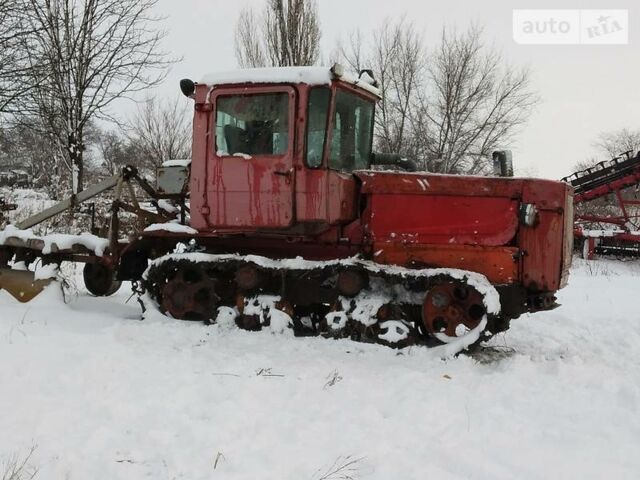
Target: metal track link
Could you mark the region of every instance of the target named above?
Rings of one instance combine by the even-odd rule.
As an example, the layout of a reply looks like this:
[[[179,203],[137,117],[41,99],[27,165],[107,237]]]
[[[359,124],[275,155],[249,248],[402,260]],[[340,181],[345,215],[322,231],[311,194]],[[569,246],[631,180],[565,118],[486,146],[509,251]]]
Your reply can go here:
[[[227,317],[232,316],[238,327],[253,331],[269,329],[277,333],[289,328],[297,336],[313,335],[334,338],[350,338],[355,341],[377,343],[397,348],[413,345],[433,345],[455,341],[477,329],[488,313],[484,302],[485,296],[464,279],[428,270],[409,275],[395,267],[376,266],[368,269],[353,262],[325,262],[289,263],[285,269],[278,260],[223,256],[214,260],[182,258],[178,255],[171,255],[160,261],[155,261],[145,274],[143,285],[161,312],[175,318],[215,323],[222,310]]]

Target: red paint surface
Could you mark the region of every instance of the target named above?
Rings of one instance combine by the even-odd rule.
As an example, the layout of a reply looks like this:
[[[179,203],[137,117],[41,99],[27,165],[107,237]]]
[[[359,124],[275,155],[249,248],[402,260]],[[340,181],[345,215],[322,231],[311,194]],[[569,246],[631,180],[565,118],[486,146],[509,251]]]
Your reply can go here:
[[[326,170],[301,168],[297,171],[296,180],[296,191],[295,195],[296,213],[297,222],[311,222],[326,221],[327,217],[327,208],[326,191],[327,177]]]
[[[345,223],[357,217],[356,206],[357,191],[356,187],[356,183],[353,175],[329,170],[327,171],[328,177],[327,186],[328,220],[330,224]]]
[[[216,251],[229,251],[281,257],[303,256],[308,258],[325,259],[361,254],[383,263],[411,266],[427,265],[465,269],[483,273],[495,284],[522,284],[531,290],[556,290],[565,282],[570,260],[571,218],[570,188],[563,183],[543,180],[377,172],[342,173],[327,169],[327,151],[321,169],[308,169],[304,163],[307,85],[280,86],[258,85],[218,87],[212,92],[207,85],[197,85],[191,189],[191,225],[199,231],[198,242]],[[290,147],[286,155],[247,159],[215,155],[213,124],[215,112],[211,102],[219,94],[246,93],[249,88],[256,92],[288,91],[292,96],[290,118]],[[521,225],[518,216],[521,203],[532,203],[539,209],[538,223],[533,227]],[[290,171],[289,177],[274,175],[276,171]]]
[[[211,158],[212,171],[206,186],[208,203],[211,207],[210,224],[221,227],[266,227],[273,228],[290,226],[293,215],[293,172],[290,178],[276,175],[276,171],[291,172],[291,159],[286,157],[279,158],[255,156],[251,159],[228,156],[224,157],[213,154]]]
[[[374,244],[375,260],[387,264],[394,264],[451,268],[481,272],[494,284],[512,284],[519,281],[519,263],[517,259],[518,247],[490,247],[463,245],[412,245],[386,242],[378,244]]]
[[[539,211],[539,221],[535,227],[521,227],[518,239],[518,246],[523,250],[522,265],[522,282],[528,289],[542,291],[554,291],[560,288],[565,281],[571,259],[571,250],[573,241],[571,187],[562,182],[540,181],[528,180],[523,189],[523,202],[536,204]]]
[[[392,240],[399,238],[407,243],[430,244],[461,244],[491,246],[508,245],[515,235],[518,225],[518,202],[509,198],[493,197],[476,197],[429,195],[424,192],[412,194],[395,194],[372,195],[370,231],[374,241]]]
[[[566,281],[566,275],[571,257],[572,218],[570,188],[564,183],[544,180],[436,175],[432,174],[404,174],[381,172],[362,172],[357,174],[363,181],[362,191],[369,199],[364,221],[368,234],[375,243],[374,250],[393,251],[394,255],[382,254],[381,261],[392,263],[408,264],[422,260],[428,264],[468,269],[485,274],[495,282],[500,279],[520,282],[533,291],[555,291]],[[520,203],[534,204],[538,210],[538,222],[533,226],[520,225],[518,214]],[[448,251],[441,249],[442,245],[461,246],[463,250],[457,258]],[[485,247],[480,256],[471,246]],[[503,247],[514,247],[507,258]]]
[[[247,90],[243,88],[216,89],[205,99],[212,106],[208,119],[201,119],[201,124],[207,122],[207,136],[194,136],[194,164],[198,164],[195,173],[198,192],[191,204],[196,213],[193,222],[199,230],[206,225],[212,228],[285,228],[292,224],[294,217],[294,195],[295,173],[293,158],[295,132],[295,90],[291,87],[282,86],[276,87],[261,87],[260,93],[284,92],[289,94],[289,147],[284,155],[252,155],[250,159],[239,156],[219,155],[216,150],[215,137],[216,99],[221,95],[235,95],[246,94]],[[196,131],[202,132],[202,125],[193,124]]]

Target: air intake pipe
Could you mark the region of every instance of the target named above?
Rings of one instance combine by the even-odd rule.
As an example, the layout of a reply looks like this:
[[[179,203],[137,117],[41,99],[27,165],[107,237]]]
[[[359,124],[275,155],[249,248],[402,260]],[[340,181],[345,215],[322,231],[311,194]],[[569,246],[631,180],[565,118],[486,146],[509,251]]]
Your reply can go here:
[[[414,172],[418,170],[416,164],[412,161],[403,157],[397,153],[379,153],[373,152],[371,155],[371,165],[390,166],[396,166],[402,169],[410,172]]]

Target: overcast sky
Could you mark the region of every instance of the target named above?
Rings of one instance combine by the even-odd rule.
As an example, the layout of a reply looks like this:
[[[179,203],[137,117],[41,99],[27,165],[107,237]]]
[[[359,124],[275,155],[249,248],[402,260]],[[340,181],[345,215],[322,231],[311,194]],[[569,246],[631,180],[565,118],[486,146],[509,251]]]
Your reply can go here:
[[[365,33],[375,28],[387,19],[405,15],[424,33],[428,46],[436,43],[443,25],[464,28],[473,22],[484,26],[487,41],[495,45],[512,64],[531,67],[534,85],[542,100],[512,147],[518,171],[550,178],[559,178],[571,172],[575,163],[595,154],[594,142],[599,133],[626,127],[640,129],[640,54],[638,29],[640,25],[640,4],[637,0],[601,1],[586,0],[570,1],[504,0],[500,1],[456,0],[438,1],[410,0],[318,0],[322,32],[322,52],[325,58],[334,47],[337,39],[357,27]],[[235,23],[238,13],[245,4],[263,6],[264,0],[231,1],[207,0],[159,0],[160,13],[166,16],[167,48],[184,59],[174,67],[158,93],[164,96],[176,95],[179,79],[187,77],[196,80],[210,71],[236,69],[233,40]],[[559,8],[568,9],[629,9],[629,45],[519,45],[513,40],[512,13],[514,8],[523,9]]]

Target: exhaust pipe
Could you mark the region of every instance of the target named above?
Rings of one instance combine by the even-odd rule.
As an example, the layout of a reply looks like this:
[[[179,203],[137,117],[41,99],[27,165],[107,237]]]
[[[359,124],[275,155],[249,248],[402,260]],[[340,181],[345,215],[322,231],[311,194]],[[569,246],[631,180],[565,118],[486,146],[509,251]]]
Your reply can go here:
[[[500,151],[494,151],[492,155],[493,161],[493,172],[495,176],[506,177],[513,177],[514,175],[512,153],[510,150],[502,150]]]
[[[398,153],[381,153],[371,152],[371,165],[392,166],[396,166],[404,170],[411,172],[416,172],[417,168],[416,164],[412,161],[408,159],[404,158]]]

